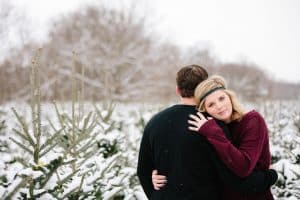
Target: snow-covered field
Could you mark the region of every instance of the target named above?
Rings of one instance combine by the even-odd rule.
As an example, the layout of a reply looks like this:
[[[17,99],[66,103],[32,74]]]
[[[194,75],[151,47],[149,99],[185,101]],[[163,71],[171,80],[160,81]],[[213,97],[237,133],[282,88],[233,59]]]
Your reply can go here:
[[[1,198],[14,199],[24,199],[32,197],[39,199],[135,199],[141,200],[146,199],[139,184],[136,174],[137,155],[143,128],[152,115],[161,109],[164,105],[130,104],[124,104],[112,105],[99,103],[95,105],[91,104],[76,105],[72,113],[72,103],[57,103],[57,107],[50,103],[41,104],[41,115],[33,111],[29,105],[17,103],[8,103],[0,106],[0,192]],[[265,102],[261,104],[248,106],[259,111],[265,117],[270,131],[269,133],[271,145],[272,161],[272,167],[279,172],[279,180],[272,188],[273,194],[279,199],[287,199],[292,200],[300,199],[300,103],[296,101],[286,102]],[[16,110],[16,114],[12,111],[12,107]],[[36,120],[31,120],[34,115]]]

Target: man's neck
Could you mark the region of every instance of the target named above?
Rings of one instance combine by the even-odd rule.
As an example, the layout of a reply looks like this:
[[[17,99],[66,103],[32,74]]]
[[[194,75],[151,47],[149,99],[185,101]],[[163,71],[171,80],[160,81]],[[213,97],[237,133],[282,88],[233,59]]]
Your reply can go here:
[[[181,97],[180,102],[181,104],[186,105],[195,105],[196,107],[196,102],[194,97]]]

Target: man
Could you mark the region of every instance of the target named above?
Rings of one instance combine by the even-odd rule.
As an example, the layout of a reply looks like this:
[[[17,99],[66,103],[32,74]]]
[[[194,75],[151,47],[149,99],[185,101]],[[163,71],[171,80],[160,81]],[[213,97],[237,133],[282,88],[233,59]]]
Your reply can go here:
[[[177,84],[176,91],[180,98],[180,104],[175,105],[165,109],[154,116],[147,124],[145,128],[141,143],[137,171],[137,175],[146,194],[149,199],[183,200],[195,200],[202,199],[217,200],[221,199],[222,184],[226,184],[241,192],[259,192],[267,189],[277,180],[277,173],[271,170],[254,172],[248,177],[244,179],[239,178],[232,174],[218,158],[213,149],[201,135],[192,133],[188,128],[188,123],[189,115],[197,112],[195,106],[194,91],[197,85],[208,77],[206,70],[200,66],[196,65],[191,65],[182,68],[178,71],[176,80]],[[154,190],[151,177],[153,169],[158,169],[158,174],[166,176],[168,180],[166,185],[158,190]],[[226,133],[230,136],[224,124],[220,124]]]

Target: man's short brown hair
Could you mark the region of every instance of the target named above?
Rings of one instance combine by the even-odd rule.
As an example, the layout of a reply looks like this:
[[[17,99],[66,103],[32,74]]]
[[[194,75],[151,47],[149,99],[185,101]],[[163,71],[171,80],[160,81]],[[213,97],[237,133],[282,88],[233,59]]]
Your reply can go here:
[[[206,70],[202,67],[194,64],[195,65],[192,65],[186,66],[180,69],[177,73],[176,82],[177,82],[177,86],[180,91],[181,96],[184,97],[193,97],[194,95],[194,91],[198,84],[204,80],[208,78],[208,74]]]

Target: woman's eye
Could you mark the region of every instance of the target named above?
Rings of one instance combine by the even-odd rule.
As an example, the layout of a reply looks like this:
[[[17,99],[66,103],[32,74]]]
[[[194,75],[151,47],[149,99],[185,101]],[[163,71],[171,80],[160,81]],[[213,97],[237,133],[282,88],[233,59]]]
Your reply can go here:
[[[221,101],[222,101],[226,98],[223,96],[222,96],[218,99]]]
[[[211,103],[207,105],[209,106],[207,107],[212,107],[213,105],[213,103]]]

